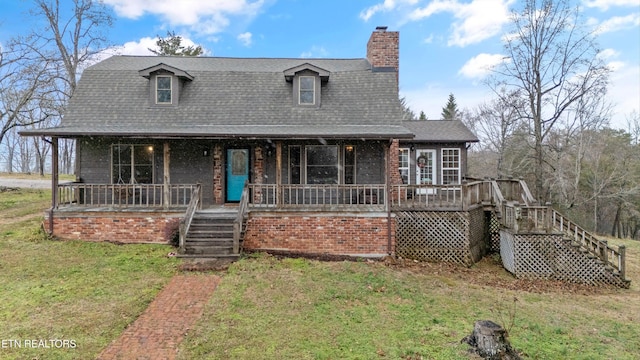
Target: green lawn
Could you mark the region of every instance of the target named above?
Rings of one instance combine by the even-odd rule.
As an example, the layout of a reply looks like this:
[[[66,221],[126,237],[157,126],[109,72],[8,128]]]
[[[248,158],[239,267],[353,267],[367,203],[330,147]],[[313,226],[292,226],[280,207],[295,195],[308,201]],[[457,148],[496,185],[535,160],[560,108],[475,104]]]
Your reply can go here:
[[[122,333],[123,329],[137,317],[176,271],[177,260],[166,256],[172,248],[160,245],[130,245],[120,246],[108,243],[96,243],[77,241],[53,241],[47,239],[40,226],[42,221],[41,210],[47,208],[50,198],[50,191],[24,191],[0,192],[0,337],[0,341],[5,340],[0,349],[0,359],[93,359],[105,347]],[[66,340],[73,341],[75,348],[51,348],[28,349],[26,342],[33,340]],[[23,348],[16,348],[13,339],[21,344]]]
[[[640,242],[609,239],[610,244],[627,244],[627,275],[632,281],[631,289],[601,289],[551,282],[515,280],[498,265],[496,257],[488,257],[470,269],[447,264],[409,263],[397,265],[374,262],[322,262],[304,259],[280,259],[265,254],[248,256],[230,266],[211,299],[201,320],[189,333],[179,349],[179,358],[185,359],[468,359],[467,347],[459,341],[470,333],[476,320],[490,319],[509,326],[512,345],[529,359],[640,359]],[[180,260],[166,256],[172,247],[157,245],[131,245],[49,240],[40,229],[42,209],[48,208],[51,192],[32,190],[0,193],[0,342],[0,359],[92,359],[122,332],[140,314],[177,269]],[[9,348],[11,340],[33,340],[73,340],[76,348],[52,349]]]
[[[474,320],[489,319],[507,325],[513,322],[510,333],[512,345],[528,359],[640,359],[640,295],[638,281],[640,242],[627,242],[631,270],[634,282],[630,290],[611,289],[599,290],[584,286],[570,286],[559,283],[515,280],[492,259],[486,259],[470,269],[444,264],[413,264],[409,267],[389,267],[381,263],[357,262],[339,262],[331,263],[300,259],[279,259],[266,255],[246,258],[232,265],[216,290],[201,320],[180,348],[180,359],[468,359],[467,346],[459,341],[472,332]]]

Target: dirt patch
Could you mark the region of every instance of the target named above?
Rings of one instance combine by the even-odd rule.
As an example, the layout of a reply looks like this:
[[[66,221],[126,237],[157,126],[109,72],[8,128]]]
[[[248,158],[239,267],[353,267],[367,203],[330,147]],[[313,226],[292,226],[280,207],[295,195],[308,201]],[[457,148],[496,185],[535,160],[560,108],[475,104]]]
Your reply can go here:
[[[555,280],[539,280],[517,279],[505,270],[498,258],[494,256],[487,256],[473,266],[469,267],[452,263],[441,262],[441,263],[420,262],[408,259],[400,259],[387,257],[382,261],[386,266],[403,271],[410,271],[416,273],[425,273],[446,276],[466,282],[482,286],[535,293],[555,293],[589,295],[597,295],[619,293],[621,289],[611,286],[594,286]]]
[[[375,266],[383,265],[400,271],[409,271],[415,273],[422,273],[450,278],[481,286],[534,293],[553,293],[591,295],[616,294],[620,293],[621,289],[611,286],[594,286],[557,280],[538,280],[518,279],[506,271],[497,256],[487,256],[477,263],[470,267],[453,263],[441,262],[424,262],[408,259],[397,258],[390,256],[378,259],[365,259],[351,256],[324,254],[314,254],[271,251],[265,251],[278,259],[287,258],[304,258],[321,261],[353,261],[370,263]]]

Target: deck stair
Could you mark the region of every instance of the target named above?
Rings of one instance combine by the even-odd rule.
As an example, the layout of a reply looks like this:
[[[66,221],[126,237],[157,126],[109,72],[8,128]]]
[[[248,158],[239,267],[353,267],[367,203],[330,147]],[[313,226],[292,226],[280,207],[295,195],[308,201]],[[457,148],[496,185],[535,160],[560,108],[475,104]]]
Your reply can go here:
[[[197,258],[237,258],[240,256],[239,251],[234,251],[234,222],[237,216],[237,211],[217,211],[213,212],[200,210],[195,212],[185,236],[184,241],[184,247],[179,255],[180,257]]]

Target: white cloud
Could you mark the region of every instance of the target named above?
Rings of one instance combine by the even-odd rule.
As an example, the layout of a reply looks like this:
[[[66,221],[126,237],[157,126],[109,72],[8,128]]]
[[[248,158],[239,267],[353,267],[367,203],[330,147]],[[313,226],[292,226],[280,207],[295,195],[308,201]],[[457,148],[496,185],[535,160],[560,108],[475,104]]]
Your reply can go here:
[[[252,33],[248,32],[244,32],[246,33],[239,34],[237,37],[237,38],[243,45],[248,47],[251,46],[252,42]]]
[[[119,55],[154,55],[149,49],[149,48],[153,49],[156,48],[156,44],[157,38],[145,37],[137,41],[132,41],[128,42],[123,45],[116,48]]]
[[[145,37],[137,41],[133,41],[127,42],[121,46],[117,46],[107,50],[104,52],[107,56],[102,57],[104,58],[113,55],[139,55],[137,56],[156,55],[148,49],[155,49],[157,38]],[[186,47],[191,46],[198,46],[191,40],[181,35],[177,35],[182,37],[181,45]],[[210,55],[210,51],[203,49],[204,55]]]
[[[640,13],[635,13],[625,16],[616,16],[606,20],[597,26],[596,32],[600,34],[609,32],[613,32],[640,26]]]
[[[118,16],[135,19],[147,14],[157,15],[172,26],[186,26],[202,34],[212,34],[220,32],[229,25],[231,16],[254,17],[264,4],[264,0],[256,0],[252,2],[248,0],[211,0],[207,1],[197,0],[181,0],[178,5],[175,0],[103,0],[107,4],[113,6]]]
[[[640,5],[640,2],[637,0],[586,0],[584,2],[585,6],[590,7],[594,7],[598,8],[603,11],[607,11],[610,7],[623,6],[636,6]]]
[[[489,54],[483,53],[474,57],[467,61],[459,71],[458,74],[462,75],[468,78],[476,79],[480,79],[484,77],[490,73],[491,69],[500,63],[504,61],[504,56],[500,54]]]
[[[627,64],[622,62],[617,61],[607,64],[613,70],[610,77],[610,84],[608,88],[607,98],[614,103],[614,113],[612,117],[611,126],[615,128],[625,129],[625,116],[629,114],[633,111],[640,111],[640,84],[637,79],[640,79],[640,66]]]
[[[374,15],[379,12],[386,12],[394,10],[398,7],[402,5],[412,5],[416,4],[419,0],[384,0],[384,2],[372,6],[366,9],[361,11],[359,17],[365,21],[367,21]]]
[[[300,57],[303,58],[318,58],[327,57],[330,53],[324,48],[325,47],[313,45],[310,50],[301,53]]]
[[[448,46],[458,46],[463,47],[472,44],[480,42],[497,34],[499,34],[504,24],[508,23],[510,18],[509,7],[515,0],[474,0],[469,3],[463,3],[457,0],[436,0],[429,3],[426,7],[418,8],[411,12],[407,18],[411,21],[418,21],[439,13],[446,12],[451,13],[456,19],[451,26],[452,32],[448,41]]]
[[[602,59],[606,59],[617,58],[620,54],[620,52],[616,50],[611,48],[601,50],[598,54],[598,57]]]

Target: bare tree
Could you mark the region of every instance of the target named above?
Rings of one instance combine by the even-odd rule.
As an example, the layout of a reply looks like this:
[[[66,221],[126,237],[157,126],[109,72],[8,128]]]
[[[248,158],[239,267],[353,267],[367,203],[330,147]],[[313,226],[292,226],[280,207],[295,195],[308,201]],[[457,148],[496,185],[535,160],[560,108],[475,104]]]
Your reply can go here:
[[[518,91],[526,102],[526,106],[518,109],[518,117],[528,121],[533,139],[535,165],[535,191],[538,198],[544,201],[548,198],[548,189],[544,186],[545,164],[545,141],[547,137],[570,108],[584,96],[602,96],[606,90],[609,71],[598,56],[598,51],[593,33],[580,27],[587,22],[580,20],[579,8],[573,8],[568,0],[526,0],[523,11],[512,13],[512,33],[506,36],[504,45],[507,58],[496,71],[493,85],[494,89],[506,88],[511,91]]]
[[[44,113],[44,117],[34,118],[25,115],[38,108],[42,105],[42,99],[47,96],[47,90],[52,82],[50,62],[42,62],[37,59],[33,59],[27,50],[10,41],[6,48],[0,48],[0,145],[8,132],[17,127],[27,126],[44,120],[48,115]]]
[[[14,38],[13,44],[22,52],[30,54],[34,61],[48,64],[48,70],[55,80],[47,103],[49,116],[54,120],[46,126],[55,126],[63,115],[65,106],[75,90],[78,78],[83,69],[98,59],[98,55],[106,48],[108,44],[106,36],[102,31],[107,27],[111,26],[113,18],[111,13],[101,1],[85,0],[74,0],[62,3],[58,0],[32,0],[33,6],[29,13],[38,23],[28,35]],[[62,160],[62,164],[72,164],[75,151],[69,149],[71,140],[64,140],[60,142],[65,150],[61,152]],[[48,147],[45,141],[37,139],[42,142],[35,147],[43,150]],[[60,7],[71,5],[71,11]]]
[[[522,106],[522,102],[521,98],[517,92],[508,93],[504,88],[498,92],[498,97],[490,102],[478,106],[469,118],[469,125],[480,138],[486,149],[495,153],[497,157],[496,171],[499,177],[506,175],[514,175],[505,170],[505,157],[511,140],[520,123],[517,109]]]

